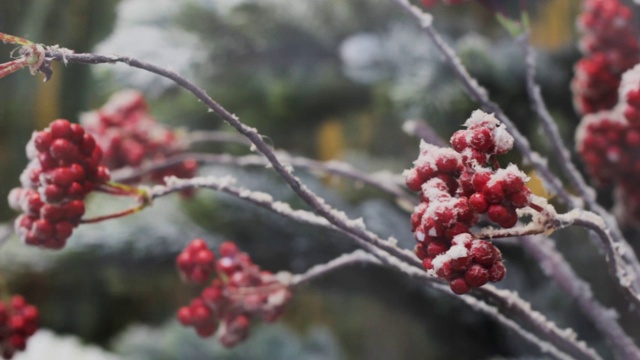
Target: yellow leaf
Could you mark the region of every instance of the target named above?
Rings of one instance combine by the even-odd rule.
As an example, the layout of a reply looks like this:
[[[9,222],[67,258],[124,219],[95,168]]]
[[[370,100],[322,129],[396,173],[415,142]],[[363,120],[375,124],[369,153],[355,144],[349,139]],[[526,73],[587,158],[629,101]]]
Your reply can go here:
[[[544,186],[543,180],[539,177],[537,175],[535,171],[530,171],[528,175],[530,179],[527,183],[527,185],[533,194],[544,198],[548,200],[551,196],[550,194]]]

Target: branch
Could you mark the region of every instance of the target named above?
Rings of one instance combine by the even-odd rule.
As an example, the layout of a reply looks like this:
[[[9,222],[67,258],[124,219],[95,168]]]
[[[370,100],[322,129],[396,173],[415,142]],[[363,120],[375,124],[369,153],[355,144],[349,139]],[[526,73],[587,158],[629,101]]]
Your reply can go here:
[[[528,323],[538,334],[542,334],[552,345],[569,354],[569,359],[601,359],[601,357],[592,349],[587,346],[583,341],[577,340],[577,334],[571,329],[559,329],[553,322],[549,320],[541,313],[531,308],[530,304],[519,297],[517,293],[507,290],[498,289],[491,285],[485,285],[475,290],[497,304],[496,305],[497,309],[501,313],[505,312],[509,314],[509,319],[516,317],[521,319]],[[542,347],[543,353],[546,348]],[[567,358],[563,356],[561,358]]]
[[[550,239],[542,236],[524,236],[519,239],[523,247],[537,262],[546,275],[553,279],[565,293],[569,294],[576,302],[584,314],[601,333],[608,342],[613,353],[620,359],[630,359],[640,354],[640,350],[620,325],[617,320],[617,314],[615,310],[606,308],[594,298],[589,284],[577,276],[566,260],[556,248]]]
[[[314,266],[301,274],[294,275],[291,282],[291,286],[298,286],[335,270],[348,266],[360,263],[365,264],[369,263],[373,264],[382,265],[384,264],[376,257],[362,250],[357,250],[351,253],[344,254],[326,263]]]
[[[182,179],[174,177],[165,178],[166,186],[159,185],[155,186],[149,191],[148,195],[151,200],[173,193],[188,189],[205,188],[222,192],[250,202],[256,205],[302,223],[322,227],[333,231],[337,231],[352,238],[358,245],[374,255],[383,262],[403,269],[405,273],[414,276],[416,271],[423,272],[420,260],[410,251],[400,248],[395,245],[394,239],[384,240],[367,231],[368,241],[330,223],[326,219],[306,210],[293,210],[288,203],[276,201],[268,194],[234,186],[235,179],[229,176],[223,178],[209,177]],[[353,221],[364,227],[361,218]],[[393,252],[386,250],[390,247]]]
[[[355,236],[332,225],[325,219],[307,211],[291,209],[287,203],[274,202],[269,194],[233,187],[234,180],[230,177],[220,178],[209,177],[205,178],[181,179],[171,177],[166,179],[167,186],[156,186],[151,190],[149,195],[154,199],[171,193],[193,188],[207,188],[223,192],[250,202],[281,215],[301,222],[326,228],[331,230],[338,231],[351,237],[367,251],[371,252],[379,262],[416,280],[420,280],[422,284],[442,284],[443,280],[438,278],[422,269],[420,261],[410,252],[403,252],[408,258],[400,259]],[[487,285],[473,291],[481,294],[500,306],[505,313],[517,315],[523,321],[540,333],[554,345],[576,358],[599,359],[597,354],[576,339],[575,334],[569,330],[560,329],[542,314],[531,309],[531,305],[512,292],[498,290],[491,285]],[[497,309],[485,304],[486,307],[477,308],[509,328],[513,325],[504,323],[506,316],[500,315]],[[544,344],[545,341],[538,339],[535,344]],[[447,294],[453,294],[447,289]],[[548,348],[543,347],[543,351]],[[562,356],[558,358],[567,358]]]
[[[231,113],[211,98],[205,91],[177,73],[150,63],[126,56],[87,54],[74,54],[65,49],[50,47],[46,51],[47,61],[62,61],[66,63],[95,64],[110,64],[121,63],[153,73],[171,80],[181,87],[189,91],[199,100],[237,131],[251,141],[253,147],[267,159],[274,169],[300,198],[310,206],[314,211],[322,216],[335,226],[348,233],[360,238],[369,243],[378,243],[378,240],[365,230],[361,223],[351,220],[342,212],[332,208],[322,199],[301,183],[300,179],[293,175],[291,166],[280,161],[270,146],[266,144],[262,137],[255,128],[250,127],[241,122],[237,116]],[[379,247],[407,261],[407,255],[394,244],[384,242],[378,244]]]
[[[617,223],[606,210],[598,204],[595,190],[589,186],[584,178],[571,160],[570,154],[560,135],[557,125],[551,115],[541,94],[540,86],[535,82],[536,66],[535,53],[529,41],[529,33],[520,39],[526,55],[526,73],[527,87],[533,108],[539,116],[542,125],[549,138],[555,155],[560,157],[558,162],[569,179],[578,190],[582,198],[586,200],[588,206],[606,222],[606,226],[610,229],[610,233],[607,237],[607,241],[603,241],[606,251],[610,254],[615,251],[621,261],[624,273],[630,272],[625,276],[633,276],[636,297],[640,288],[640,264],[633,249],[625,239],[620,231]]]
[[[373,251],[373,255],[391,267],[402,272],[411,277],[425,280],[430,283],[438,280],[420,268],[419,260],[411,253],[398,248],[395,244],[387,241],[378,242],[376,238],[366,231],[360,222],[348,219],[343,213],[331,208],[321,199],[300,183],[299,179],[292,175],[289,168],[280,162],[276,155],[262,139],[256,130],[240,122],[236,116],[230,113],[212,99],[200,88],[174,72],[130,57],[120,56],[107,56],[91,54],[72,54],[68,52],[50,48],[47,52],[47,59],[81,64],[122,63],[154,73],[172,80],[189,91],[214,112],[252,142],[256,149],[266,157],[275,169],[298,195],[302,199],[334,226],[354,238],[360,239],[359,243],[364,244]],[[559,348],[564,349],[571,355],[576,354],[576,358],[598,359],[597,354],[575,339],[573,335],[559,329],[541,314],[530,309],[528,303],[511,293],[504,296],[493,287],[485,285],[479,291],[500,303],[509,305],[504,310],[517,312],[523,320],[536,328],[545,330],[544,334],[551,342],[560,344]],[[189,180],[179,180],[171,185],[175,190],[165,189],[167,193],[179,190],[181,182]],[[183,188],[200,186],[205,187],[205,183],[198,184],[195,179],[190,183],[185,183]],[[152,189],[153,197],[161,196],[164,191],[160,189],[157,193]],[[431,18],[426,16],[418,19],[425,22]],[[220,184],[224,188],[230,184]]]
[[[423,17],[416,12],[423,12],[405,0],[392,0],[418,19],[424,31],[434,43],[447,62],[453,69],[458,78],[471,97],[480,103],[483,109],[489,112],[493,112],[500,121],[506,125],[510,133],[514,138],[514,143],[522,154],[536,169],[539,174],[556,194],[560,196],[564,202],[574,208],[583,208],[583,201],[571,195],[563,188],[562,183],[549,169],[545,159],[539,154],[531,149],[530,143],[519,131],[498,105],[491,101],[486,90],[469,73],[453,50],[441,37],[430,22],[423,21]],[[594,200],[587,196],[591,209],[597,212],[607,224],[601,224],[598,233],[607,248],[608,259],[614,274],[618,277],[624,293],[636,304],[640,304],[640,264],[635,254],[622,235],[614,219]],[[605,229],[607,225],[611,229],[611,235]]]
[[[514,331],[526,340],[537,346],[542,352],[554,356],[555,358],[568,360],[576,358],[560,350],[553,344],[543,340],[523,328],[514,321],[501,313],[497,308],[486,303],[469,295],[455,296],[474,309],[486,314],[508,329]],[[306,283],[333,271],[349,266],[357,264],[370,264],[383,265],[377,258],[361,250],[356,250],[354,252],[342,255],[326,263],[314,266],[303,273],[293,276],[290,284],[293,286],[298,286]],[[444,293],[451,295],[449,288],[445,284],[433,282],[430,286]],[[586,350],[590,357],[598,360],[599,356],[590,350]],[[584,354],[580,351],[573,354],[578,354],[582,355]]]
[[[470,75],[455,52],[442,38],[433,26],[431,21],[426,21],[432,17],[420,9],[413,5],[407,0],[392,0],[415,18],[427,35],[432,41],[446,61],[452,68],[459,81],[473,100],[477,101],[486,112],[494,113],[497,118],[507,126],[509,133],[513,136],[515,145],[522,154],[526,160],[530,162],[536,169],[539,174],[546,182],[552,191],[556,194],[565,202],[573,207],[580,207],[580,200],[570,195],[564,188],[561,181],[553,174],[547,165],[546,160],[539,154],[533,151],[527,138],[520,133],[514,124],[497,104],[492,102],[489,98],[487,90],[480,85],[475,78]]]
[[[402,189],[399,185],[399,178],[388,174],[376,175],[370,175],[353,168],[350,164],[337,161],[322,162],[303,157],[293,157],[284,152],[277,151],[277,155],[280,159],[289,163],[295,167],[305,169],[312,172],[333,174],[352,179],[379,189],[413,206],[417,205],[417,198]],[[123,168],[112,172],[112,177],[114,181],[124,182],[160,170],[179,164],[186,160],[194,160],[201,164],[212,164],[233,165],[245,167],[252,166],[264,167],[270,165],[263,157],[255,155],[248,155],[240,157],[224,154],[183,153],[165,159],[148,162],[136,168]]]
[[[423,120],[407,120],[403,123],[402,130],[408,135],[416,137],[423,140],[428,143],[440,147],[449,147],[450,145],[441,137],[437,133],[430,125],[429,123]]]
[[[244,137],[243,136],[225,131],[190,131],[181,138],[181,142],[184,147],[188,148],[198,143],[205,142],[228,143],[245,145],[246,146],[252,146],[251,142]]]

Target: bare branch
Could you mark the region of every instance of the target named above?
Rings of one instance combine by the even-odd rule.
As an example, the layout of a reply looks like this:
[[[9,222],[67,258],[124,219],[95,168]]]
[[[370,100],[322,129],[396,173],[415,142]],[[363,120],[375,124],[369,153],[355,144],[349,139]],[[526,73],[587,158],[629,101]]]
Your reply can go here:
[[[565,202],[573,207],[580,207],[581,201],[570,195],[564,188],[560,179],[555,176],[548,167],[545,159],[539,154],[532,150],[531,146],[527,138],[520,133],[514,124],[506,115],[500,107],[500,106],[490,100],[487,90],[480,85],[475,78],[470,75],[453,49],[446,43],[435,29],[430,21],[424,21],[424,12],[418,8],[410,4],[408,0],[392,0],[419,21],[422,28],[440,52],[447,64],[449,64],[460,82],[472,99],[478,102],[486,112],[494,113],[497,118],[507,126],[509,132],[514,138],[514,143],[525,159],[532,164],[554,193],[558,195]]]
[[[555,247],[554,242],[543,236],[524,236],[519,239],[524,249],[536,259],[541,269],[561,287],[563,291],[575,299],[577,304],[585,315],[600,332],[609,343],[611,349],[619,359],[631,359],[640,354],[640,350],[620,325],[617,320],[618,316],[615,310],[606,308],[594,298],[589,284],[577,276],[569,264]]]
[[[237,116],[231,113],[211,98],[205,91],[177,73],[150,63],[126,56],[87,54],[71,54],[67,51],[62,51],[56,48],[48,48],[47,53],[48,60],[64,61],[68,63],[93,64],[110,64],[121,63],[153,73],[171,80],[181,87],[190,92],[199,100],[237,131],[251,141],[253,147],[267,159],[274,169],[300,198],[304,201],[316,212],[328,220],[332,224],[346,232],[371,243],[377,242],[377,239],[364,229],[359,222],[348,219],[344,213],[333,208],[304,185],[292,172],[291,165],[282,163],[270,146],[266,144],[262,137],[255,128],[250,127],[241,122]],[[387,242],[379,243],[381,248],[407,261],[409,260],[406,254],[394,244]]]
[[[607,253],[617,252],[618,258],[622,262],[619,266],[622,272],[616,275],[626,277],[630,275],[634,277],[635,298],[640,290],[640,264],[634,251],[622,234],[615,219],[604,209],[597,202],[595,190],[588,185],[586,181],[572,161],[570,154],[560,135],[557,125],[549,112],[538,85],[535,81],[536,68],[535,53],[529,41],[528,33],[519,40],[525,51],[526,57],[526,71],[527,87],[533,108],[539,116],[542,125],[549,138],[555,155],[559,157],[558,163],[569,179],[578,190],[581,196],[592,210],[603,218],[610,233],[607,239],[601,237],[603,245],[607,248]]]
[[[399,258],[361,239],[330,224],[326,220],[312,213],[301,210],[292,210],[287,203],[274,202],[268,194],[233,187],[233,179],[229,177],[220,179],[209,177],[205,178],[186,179],[168,178],[167,186],[156,186],[152,189],[150,194],[152,198],[157,198],[170,193],[192,188],[207,188],[223,192],[243,199],[269,210],[301,222],[319,226],[341,232],[351,237],[363,248],[374,256],[383,264],[412,278],[428,284],[442,284],[443,280],[423,270],[420,262],[411,252],[405,251],[406,257]],[[491,285],[487,284],[475,291],[498,305],[502,312],[515,315],[538,332],[544,335],[544,338],[565,352],[579,359],[599,359],[598,355],[577,339],[575,333],[567,329],[563,330],[559,328],[542,314],[532,309],[530,304],[512,292],[497,289]],[[500,323],[509,317],[494,315],[500,312],[487,304],[488,308],[479,308]],[[544,344],[544,340],[537,340],[536,344]],[[511,324],[504,324],[510,328]],[[485,309],[494,309],[489,312]]]
[[[394,176],[390,174],[370,175],[356,169],[347,163],[336,161],[323,162],[303,157],[293,157],[284,152],[278,151],[276,153],[280,159],[289,163],[295,167],[305,169],[315,173],[336,175],[351,179],[372,186],[392,195],[397,198],[412,205],[417,205],[417,198],[407,192],[399,185],[401,181],[399,176]],[[270,165],[262,156],[250,155],[239,157],[226,154],[184,153],[167,158],[149,162],[135,168],[124,168],[112,172],[112,180],[124,182],[150,173],[177,165],[186,160],[192,160],[202,164],[217,164],[226,165],[264,167]]]
[[[423,140],[428,143],[440,147],[449,147],[449,144],[441,137],[437,133],[430,125],[429,123],[423,120],[406,120],[403,124],[402,128],[405,133]]]
[[[298,286],[340,268],[360,263],[366,264],[367,263],[382,265],[384,264],[379,259],[372,255],[361,250],[357,250],[351,253],[344,254],[326,263],[314,266],[302,274],[294,275],[291,284],[293,286]]]

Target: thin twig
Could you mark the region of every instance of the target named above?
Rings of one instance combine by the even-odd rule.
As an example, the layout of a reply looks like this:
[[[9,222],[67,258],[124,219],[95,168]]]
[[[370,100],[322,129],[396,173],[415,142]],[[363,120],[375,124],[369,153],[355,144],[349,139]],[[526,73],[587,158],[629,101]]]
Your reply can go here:
[[[394,246],[396,253],[402,255],[399,260],[383,249],[384,244],[389,244],[389,240],[383,240],[372,233],[368,233],[371,241],[362,239],[347,231],[330,223],[324,218],[306,210],[293,210],[288,203],[276,201],[268,194],[234,186],[235,179],[229,176],[220,178],[210,176],[187,179],[181,179],[174,177],[165,178],[166,185],[155,185],[148,194],[151,201],[169,194],[189,189],[205,188],[219,191],[250,202],[261,207],[300,222],[339,232],[351,238],[360,246],[386,263],[394,263],[398,262],[403,264],[398,266],[411,267],[421,272],[421,263],[411,251]],[[403,270],[410,274],[415,270]]]
[[[491,101],[486,90],[470,75],[453,49],[447,44],[433,27],[429,16],[420,9],[412,5],[406,0],[393,0],[418,20],[422,28],[441,53],[471,97],[480,103],[484,111],[493,112],[498,119],[507,126],[509,132],[514,138],[514,143],[525,159],[531,163],[553,192],[573,208],[584,208],[583,200],[568,193],[564,188],[560,179],[553,174],[549,168],[545,159],[539,154],[533,151],[527,138],[520,133],[512,122],[497,104]],[[640,299],[640,264],[630,247],[623,245],[627,244],[615,222],[607,211],[594,202],[591,207],[604,220],[611,231],[610,236],[604,223],[597,233],[605,245],[610,247],[607,251],[607,259],[615,270],[611,275],[618,277],[624,293],[629,296],[633,302],[638,303]],[[619,247],[622,251],[616,251]]]
[[[210,109],[251,141],[257,150],[262,153],[293,190],[318,213],[339,229],[354,238],[358,238],[375,250],[372,254],[390,266],[414,278],[420,278],[430,282],[435,282],[435,278],[419,268],[419,262],[414,255],[399,248],[395,244],[385,241],[375,245],[377,239],[367,232],[360,222],[348,219],[343,213],[331,208],[320,198],[305,187],[298,178],[292,175],[289,168],[280,162],[276,155],[262,139],[261,135],[255,129],[251,128],[240,122],[236,116],[230,113],[212,99],[201,89],[175,72],[130,57],[120,56],[107,56],[91,54],[72,54],[50,48],[47,52],[47,57],[52,60],[86,64],[115,63],[122,63],[154,73],[172,80],[182,87],[189,91],[201,101]],[[560,348],[577,358],[598,359],[597,354],[579,342],[572,336],[567,336],[567,332],[559,329],[541,314],[531,310],[529,304],[510,293],[508,297],[502,298],[500,293],[490,286],[484,286],[481,290],[496,301],[511,304],[504,308],[509,311],[516,311],[524,321],[538,329],[544,329],[544,336],[551,342],[561,344]],[[379,255],[380,251],[387,253],[387,255]],[[192,183],[192,187],[198,184]]]
[[[225,131],[210,131],[200,130],[198,131],[191,131],[182,137],[181,140],[182,145],[188,148],[198,143],[207,142],[224,143],[239,144],[247,146],[252,146],[251,142],[244,137],[238,134]]]
[[[455,52],[442,38],[432,25],[432,21],[431,15],[426,13],[412,4],[407,0],[392,0],[396,3],[416,19],[426,34],[432,41],[446,61],[446,63],[450,65],[460,82],[472,99],[478,102],[486,112],[494,113],[499,120],[506,125],[509,132],[513,137],[515,145],[527,161],[533,165],[539,174],[546,182],[552,191],[560,197],[563,201],[572,206],[576,207],[580,205],[581,200],[572,196],[564,189],[561,181],[552,173],[543,157],[532,149],[528,139],[520,133],[513,123],[498,105],[490,100],[487,90],[480,85],[475,78],[471,76]]]
[[[449,145],[443,138],[439,136],[435,130],[431,127],[429,123],[423,120],[414,120],[406,120],[403,124],[402,128],[405,133],[423,140],[428,143],[440,147],[448,147]]]
[[[213,112],[252,142],[254,148],[264,156],[292,190],[316,212],[341,229],[368,242],[376,242],[376,238],[366,231],[359,222],[349,219],[344,213],[333,208],[303,184],[292,172],[291,166],[280,161],[272,149],[263,139],[256,129],[248,126],[240,121],[238,117],[228,111],[214,100],[202,89],[190,81],[175,72],[141,60],[126,56],[69,53],[56,48],[49,48],[46,55],[49,60],[64,61],[68,63],[93,64],[110,64],[121,63],[153,73],[171,80],[181,87],[190,92]],[[407,255],[394,244],[386,242],[377,245],[388,252],[397,256],[402,259],[407,260]]]
[[[326,228],[331,230],[338,231],[352,238],[362,247],[387,266],[408,276],[428,284],[442,284],[443,280],[421,269],[421,262],[409,252],[404,253],[412,258],[410,263],[401,260],[365,241],[329,223],[325,219],[307,211],[291,209],[287,203],[274,202],[269,194],[234,187],[232,177],[218,178],[211,177],[188,179],[180,179],[172,177],[166,179],[168,185],[164,186],[159,185],[151,189],[149,194],[151,198],[155,199],[171,193],[194,188],[206,188],[220,191],[253,203],[261,207],[297,221]],[[575,333],[567,329],[563,330],[559,328],[542,314],[532,309],[530,304],[512,292],[497,289],[488,284],[474,291],[494,303],[507,314],[512,314],[544,336],[547,341],[577,359],[599,359],[600,357],[583,343],[577,340]],[[511,325],[503,322],[507,317],[503,315],[497,316],[498,310],[488,305],[493,310],[489,311],[484,308],[478,308],[510,329]],[[539,339],[533,343],[541,344],[546,342]]]
[[[586,181],[572,161],[571,156],[561,137],[557,126],[546,105],[539,86],[535,81],[536,69],[535,53],[529,41],[528,32],[519,40],[526,54],[526,75],[527,87],[532,106],[538,115],[545,132],[548,136],[555,155],[559,157],[558,162],[564,172],[572,183],[578,190],[581,196],[593,211],[603,218],[609,230],[608,241],[601,237],[608,253],[615,251],[618,257],[623,263],[618,266],[619,270],[614,274],[624,277],[633,276],[636,296],[640,288],[640,264],[634,251],[621,233],[616,221],[609,213],[598,204],[595,190],[588,185]],[[601,229],[600,233],[604,233],[606,229]]]
[[[540,339],[539,337],[528,331],[523,328],[510,318],[504,315],[495,307],[470,295],[454,296],[464,302],[472,308],[488,315],[502,325],[509,329],[518,333],[521,337],[535,345],[544,353],[551,355],[557,359],[570,360],[575,358],[557,348],[554,344]],[[367,264],[384,265],[377,258],[361,250],[357,250],[351,253],[344,254],[326,263],[314,266],[301,274],[294,275],[291,280],[291,286],[299,286],[332,272],[348,266],[352,266],[358,264]],[[432,283],[431,287],[444,293],[451,294],[447,286],[440,283]],[[590,352],[588,353],[597,359],[597,355]]]
[[[341,255],[338,257],[328,262],[314,266],[301,274],[294,275],[291,281],[291,286],[298,286],[322,276],[343,267],[354,265],[360,263],[369,263],[383,265],[383,263],[376,257],[360,249],[353,252]]]
[[[399,185],[400,177],[395,177],[390,174],[372,175],[363,172],[344,162],[333,161],[323,162],[303,157],[291,156],[284,152],[277,151],[277,155],[280,159],[289,163],[295,167],[322,174],[332,174],[352,179],[379,189],[412,205],[417,205],[417,198],[407,192]],[[270,164],[263,157],[255,155],[237,156],[226,154],[188,153],[182,153],[165,159],[148,162],[138,167],[119,169],[111,173],[113,181],[125,182],[153,172],[174,166],[188,160],[196,161],[201,164],[234,165],[244,167],[251,166],[264,167]]]
[[[544,273],[555,281],[563,291],[572,297],[585,315],[609,343],[611,351],[620,359],[632,359],[640,355],[640,350],[620,325],[617,320],[617,314],[615,310],[607,308],[595,299],[588,283],[578,277],[561,253],[555,247],[553,241],[543,236],[523,236],[518,239],[527,253],[535,259]]]
[[[534,329],[536,333],[540,334],[552,344],[571,356],[570,359],[602,359],[599,355],[584,342],[577,340],[577,335],[572,329],[559,329],[554,323],[549,320],[541,313],[531,308],[530,304],[522,299],[514,292],[509,290],[499,289],[489,284],[475,290],[485,296],[492,302],[494,302],[500,313],[508,313],[510,319],[519,318],[525,321]]]

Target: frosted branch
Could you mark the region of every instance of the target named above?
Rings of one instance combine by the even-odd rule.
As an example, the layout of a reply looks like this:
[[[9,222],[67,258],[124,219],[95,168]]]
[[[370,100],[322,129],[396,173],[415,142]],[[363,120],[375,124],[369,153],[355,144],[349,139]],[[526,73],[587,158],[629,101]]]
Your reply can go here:
[[[366,263],[381,265],[383,264],[379,259],[372,255],[361,250],[357,250],[351,253],[344,254],[326,263],[314,266],[302,274],[294,275],[290,285],[294,286],[298,286],[319,277],[323,276],[328,273],[347,266],[358,264],[368,264]]]
[[[411,136],[416,137],[423,140],[427,143],[440,147],[448,147],[449,145],[443,138],[439,136],[435,130],[431,127],[429,123],[423,120],[406,120],[403,124],[402,129],[405,133]]]
[[[495,319],[502,325],[516,333],[526,340],[537,346],[541,351],[543,353],[551,355],[558,359],[568,360],[575,359],[552,344],[541,339],[523,328],[514,321],[500,312],[497,308],[468,295],[458,296],[458,298],[474,309],[486,314]],[[444,291],[445,286],[437,284],[434,286]]]
[[[640,354],[640,350],[620,325],[617,320],[618,316],[615,310],[606,308],[594,298],[589,284],[580,278],[573,270],[560,252],[556,250],[554,242],[544,236],[524,236],[519,239],[523,247],[537,262],[546,275],[553,279],[565,293],[569,294],[576,302],[584,314],[601,333],[608,342],[612,351],[621,359],[630,359]]]
[[[561,329],[554,323],[548,319],[541,313],[531,308],[530,304],[518,296],[518,294],[512,291],[499,289],[491,285],[485,285],[475,291],[489,297],[490,300],[497,303],[495,305],[501,313],[508,313],[510,319],[516,317],[521,319],[529,324],[539,335],[540,334],[552,344],[575,359],[601,359],[601,357],[592,349],[587,346],[584,342],[577,339],[577,334],[571,329]]]
[[[414,277],[416,271],[423,272],[420,267],[421,263],[412,252],[395,246],[388,240],[384,240],[365,230],[368,238],[364,239],[330,223],[326,219],[308,211],[292,209],[289,204],[274,200],[269,194],[234,186],[235,178],[228,176],[223,178],[213,177],[200,177],[188,179],[181,179],[174,177],[165,178],[166,186],[158,185],[153,187],[148,194],[151,200],[176,192],[188,189],[205,188],[222,192],[247,201],[283,216],[299,222],[320,227],[339,232],[351,238],[360,246],[385,263],[392,264],[398,268],[406,268],[402,271]]]
[[[303,157],[293,157],[284,152],[277,152],[278,157],[295,167],[307,170],[313,173],[338,175],[379,189],[413,206],[417,204],[417,199],[406,191],[399,185],[401,181],[400,177],[388,174],[382,175],[370,175],[360,171],[346,163],[336,161],[322,162]],[[262,156],[248,155],[239,157],[226,154],[184,153],[167,158],[149,162],[135,168],[124,168],[112,172],[112,180],[124,182],[150,173],[177,165],[186,160],[196,161],[201,164],[233,165],[243,167],[266,167],[270,165]]]
[[[620,262],[619,266],[627,268],[623,272],[630,274],[634,280],[634,298],[640,291],[640,264],[635,253],[622,234],[615,219],[603,208],[597,202],[595,190],[588,185],[586,181],[572,161],[570,154],[560,135],[557,125],[549,112],[538,85],[535,81],[536,68],[535,53],[526,34],[520,41],[525,51],[526,57],[526,73],[527,87],[532,106],[538,115],[546,134],[548,135],[555,155],[560,157],[558,162],[569,179],[578,190],[581,196],[592,210],[598,214],[607,223],[599,225],[602,229],[609,228],[607,240],[602,242],[608,248],[606,253],[610,254],[616,249],[620,249],[624,255],[619,257]]]
[[[432,22],[423,22],[420,15],[416,12],[423,12],[405,0],[392,0],[409,13],[420,22],[421,26],[427,35],[432,41],[443,57],[446,63],[450,65],[461,84],[469,94],[471,98],[480,103],[482,109],[489,113],[493,113],[501,122],[507,126],[509,133],[514,137],[515,145],[527,161],[531,163],[553,192],[569,205],[576,207],[580,205],[580,201],[571,196],[564,188],[561,181],[551,171],[544,160],[537,152],[533,151],[527,138],[521,134],[512,122],[498,105],[490,100],[487,90],[478,83],[476,79],[472,77],[455,52],[442,38],[432,25]]]
[[[198,143],[207,142],[224,143],[239,144],[247,146],[251,146],[251,142],[244,137],[238,134],[232,133],[225,131],[190,131],[181,138],[181,142],[184,146],[188,148]]]
[[[189,91],[212,111],[252,142],[254,148],[267,158],[269,162],[299,197],[333,226],[348,235],[388,266],[416,279],[421,279],[429,283],[438,282],[435,278],[420,268],[420,262],[411,252],[400,249],[392,242],[381,240],[366,230],[360,221],[348,219],[343,213],[332,208],[302,184],[299,179],[292,174],[287,164],[283,164],[257,131],[239,121],[237,117],[229,112],[208,96],[202,89],[176,73],[149,63],[125,56],[107,56],[91,54],[74,54],[64,53],[55,49],[48,49],[47,54],[48,60],[64,61],[84,64],[121,63],[151,72],[174,81],[180,86]],[[593,351],[575,339],[575,334],[568,331],[561,331],[541,314],[532,310],[527,302],[509,292],[503,293],[490,286],[485,286],[478,291],[501,305],[505,312],[516,312],[523,321],[540,330],[544,337],[561,350],[576,358],[595,359],[599,358]],[[149,195],[154,198],[183,189],[197,187],[210,187],[226,192],[233,188],[231,178],[224,181],[211,180],[206,177],[186,180],[170,179],[167,187],[154,187]],[[430,15],[424,13],[406,1],[395,0],[412,13],[420,22],[424,28],[432,31]],[[267,205],[269,199],[251,196],[249,192],[243,197]],[[476,84],[470,88],[486,99],[486,92]],[[545,179],[558,180],[553,177],[547,179],[545,172],[546,166],[538,170]],[[570,200],[565,192],[557,192],[562,196]],[[530,148],[526,158],[532,158]],[[457,69],[464,69],[458,61]],[[434,37],[442,42],[438,35]],[[505,115],[500,112],[499,117]]]
[[[228,111],[214,100],[202,89],[190,81],[175,72],[141,60],[125,56],[88,54],[69,54],[50,48],[46,55],[48,61],[61,61],[65,60],[69,63],[90,64],[112,64],[121,63],[150,72],[171,80],[181,87],[190,92],[213,112],[251,142],[254,148],[264,156],[275,170],[296,194],[301,199],[305,202],[317,213],[327,219],[330,223],[344,231],[369,243],[377,243],[378,239],[365,229],[360,222],[350,219],[342,212],[332,208],[324,200],[309,189],[292,173],[290,165],[282,162],[256,129],[248,126],[240,121],[238,117]],[[397,256],[410,263],[416,258],[399,249],[394,243],[384,241],[377,246]]]

